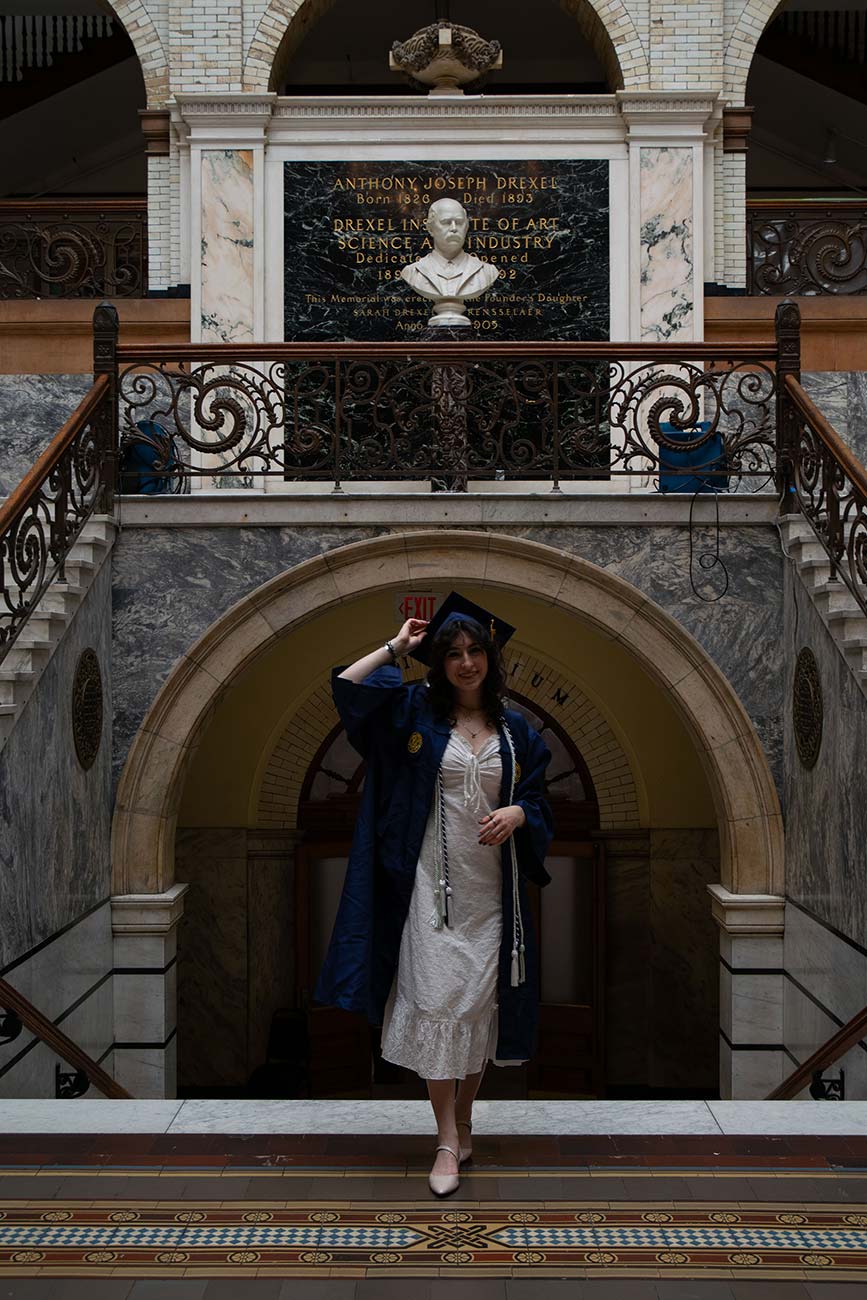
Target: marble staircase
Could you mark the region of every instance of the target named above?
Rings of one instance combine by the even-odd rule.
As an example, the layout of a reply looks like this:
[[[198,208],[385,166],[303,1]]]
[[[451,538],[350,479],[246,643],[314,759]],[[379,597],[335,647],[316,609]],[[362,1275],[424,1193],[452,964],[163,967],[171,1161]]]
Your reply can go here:
[[[62,580],[58,577],[49,585],[0,667],[0,750],[5,745],[27,700],[30,696],[113,546],[117,528],[116,520],[109,516],[92,516],[67,556]]]
[[[804,515],[794,514],[781,517],[780,527],[785,553],[793,561],[803,584],[834,642],[848,664],[862,691],[867,695],[867,618],[843,581],[832,579],[829,558]]]

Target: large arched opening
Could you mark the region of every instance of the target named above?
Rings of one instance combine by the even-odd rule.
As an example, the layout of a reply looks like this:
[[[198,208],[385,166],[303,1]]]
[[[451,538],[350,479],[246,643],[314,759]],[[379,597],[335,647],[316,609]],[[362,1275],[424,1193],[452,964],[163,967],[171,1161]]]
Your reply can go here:
[[[408,88],[388,72],[388,50],[393,42],[434,21],[434,10],[427,0],[410,0],[398,13],[383,0],[375,0],[361,8],[347,0],[271,0],[249,47],[245,69],[245,90],[272,90],[284,94],[326,93],[333,94],[400,93]],[[647,75],[645,51],[626,6],[619,0],[570,0],[565,5],[546,4],[528,26],[524,12],[509,13],[489,0],[469,0],[454,19],[500,41],[504,49],[504,71],[489,82],[489,93],[551,92],[594,93],[640,85]]]
[[[482,533],[396,535],[338,549],[277,578],[234,607],[181,659],[155,701],[132,747],[119,788],[114,831],[115,893],[165,892],[177,879],[190,884],[179,968],[183,1004],[178,1039],[182,1082],[189,1011],[223,1053],[225,1087],[238,1090],[262,1062],[278,1010],[303,1010],[297,957],[284,937],[298,934],[298,830],[320,856],[311,858],[333,896],[344,845],[310,836],[313,781],[323,765],[353,786],[355,768],[343,772],[335,758],[334,716],[327,689],[329,663],[361,653],[395,618],[395,592],[459,584],[526,630],[518,645],[527,704],[557,721],[586,767],[598,824],[577,828],[589,842],[604,840],[607,862],[605,941],[609,971],[603,1039],[608,1089],[638,1090],[653,1077],[671,1091],[701,1090],[715,1074],[716,939],[705,887],[716,879],[735,892],[776,893],[782,886],[782,833],[776,795],[760,742],[730,686],[688,633],[633,587],[596,566],[534,543]],[[689,1066],[702,1056],[694,1049],[699,1024],[708,1039],[701,1081],[666,1072],[660,1057]],[[647,1000],[649,987],[668,988],[680,980],[677,1016],[666,994],[664,1019]],[[579,880],[580,854],[562,851],[564,879]],[[328,926],[322,906],[307,935],[312,945]],[[215,977],[217,953],[232,954],[224,979]],[[187,1089],[208,1088],[202,1077],[187,1080]],[[689,1036],[691,1054],[674,1050]]]

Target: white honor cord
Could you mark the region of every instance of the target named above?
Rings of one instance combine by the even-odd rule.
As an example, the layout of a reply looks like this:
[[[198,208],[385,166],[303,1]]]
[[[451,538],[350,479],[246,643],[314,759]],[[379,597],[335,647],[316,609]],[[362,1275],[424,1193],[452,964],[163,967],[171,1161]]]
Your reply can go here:
[[[509,841],[511,854],[513,907],[513,941],[511,955],[511,986],[515,987],[525,982],[525,954],[524,929],[519,897],[517,854],[513,833]],[[511,807],[514,796],[515,786],[516,758],[513,740],[508,725],[503,718],[503,728],[511,755],[511,778],[509,803]]]

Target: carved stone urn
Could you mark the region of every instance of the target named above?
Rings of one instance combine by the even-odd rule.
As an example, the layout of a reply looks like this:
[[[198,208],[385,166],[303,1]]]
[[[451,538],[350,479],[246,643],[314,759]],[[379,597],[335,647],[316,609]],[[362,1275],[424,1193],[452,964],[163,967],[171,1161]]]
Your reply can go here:
[[[502,50],[499,41],[487,41],[471,28],[443,20],[418,30],[404,42],[394,41],[389,56],[390,69],[405,75],[415,84],[427,88],[431,95],[461,95],[464,85],[479,81],[491,71],[502,68]]]

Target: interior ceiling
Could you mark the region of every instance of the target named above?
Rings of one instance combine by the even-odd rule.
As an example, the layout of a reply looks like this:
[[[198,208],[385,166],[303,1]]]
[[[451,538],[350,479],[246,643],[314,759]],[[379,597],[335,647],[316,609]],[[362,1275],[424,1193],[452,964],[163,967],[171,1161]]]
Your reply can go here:
[[[432,0],[406,0],[398,7],[390,0],[370,0],[362,6],[355,0],[336,0],[303,40],[287,68],[284,93],[297,93],[297,88],[318,86],[351,92],[361,87],[404,93],[408,82],[388,69],[388,52],[394,40],[406,40],[412,33],[436,20],[438,11]],[[497,39],[503,47],[503,71],[492,74],[485,88],[492,94],[516,86],[566,86],[574,90],[607,88],[604,70],[580,32],[576,20],[553,0],[543,0],[534,7],[531,19],[525,6],[489,0],[452,0],[450,20],[476,29],[485,39]]]

